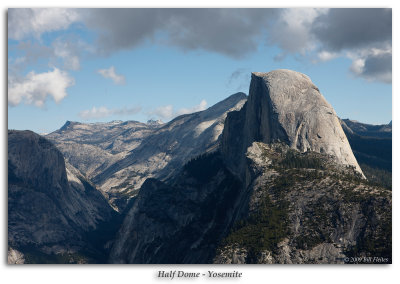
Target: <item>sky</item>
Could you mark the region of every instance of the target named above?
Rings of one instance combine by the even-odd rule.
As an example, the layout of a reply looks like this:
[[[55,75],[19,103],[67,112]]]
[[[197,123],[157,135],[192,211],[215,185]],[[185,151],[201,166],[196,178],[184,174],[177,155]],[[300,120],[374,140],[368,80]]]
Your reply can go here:
[[[291,69],[308,75],[341,118],[348,118],[371,124],[387,124],[392,118],[392,9],[330,9],[326,8],[242,9],[91,9],[56,8],[23,9],[8,9],[8,129],[28,129],[40,133],[47,133],[58,129],[68,120],[88,123],[118,120],[135,120],[145,122],[150,119],[159,119],[166,122],[179,115],[205,109],[239,91],[248,94],[251,72],[266,72],[276,69]]]

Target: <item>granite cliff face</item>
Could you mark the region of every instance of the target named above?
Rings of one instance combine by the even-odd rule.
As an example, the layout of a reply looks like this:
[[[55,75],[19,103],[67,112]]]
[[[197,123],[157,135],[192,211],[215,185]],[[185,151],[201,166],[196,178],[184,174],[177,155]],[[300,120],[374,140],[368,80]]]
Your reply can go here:
[[[94,231],[101,225],[111,220],[114,214],[112,209],[100,192],[91,185],[77,169],[65,164],[63,156],[50,141],[30,131],[8,131],[8,241],[13,255],[17,255],[13,249],[23,254],[27,253],[62,254],[76,253],[91,246],[86,237],[87,233]]]
[[[243,165],[243,155],[239,156],[235,153],[239,151],[244,154],[247,148],[255,141],[267,143],[282,142],[287,144],[292,148],[302,152],[311,151],[332,155],[338,163],[354,167],[358,172],[362,173],[340,124],[339,120],[332,106],[324,99],[319,90],[306,75],[290,70],[277,70],[266,73],[252,73],[252,77],[248,101],[240,112],[229,114],[223,134],[222,141],[222,149],[232,165],[239,166],[231,169],[237,173]]]
[[[389,190],[371,185],[365,180],[333,109],[305,75],[290,70],[278,70],[267,73],[253,73],[249,98],[242,108],[228,113],[218,147],[189,162],[176,174],[163,182],[153,179],[147,180],[140,190],[118,234],[111,252],[110,261],[114,263],[262,263],[343,263],[346,256],[380,256],[391,259],[391,194]]]

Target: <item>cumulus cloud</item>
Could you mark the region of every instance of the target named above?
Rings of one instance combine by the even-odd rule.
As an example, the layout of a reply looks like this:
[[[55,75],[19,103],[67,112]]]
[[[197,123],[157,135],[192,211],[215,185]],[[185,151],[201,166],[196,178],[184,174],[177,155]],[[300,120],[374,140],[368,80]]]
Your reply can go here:
[[[162,120],[167,121],[177,116],[205,110],[207,107],[207,101],[203,99],[200,103],[200,104],[194,106],[190,108],[182,108],[178,110],[174,110],[174,106],[170,105],[161,106],[147,113],[149,117],[154,117],[154,116]]]
[[[72,23],[79,20],[79,14],[75,9],[52,8],[36,8],[32,9],[26,8],[12,8],[8,10],[8,37],[12,39],[19,40],[24,38],[33,36],[39,38],[43,33],[66,29]]]
[[[284,60],[287,55],[299,55],[316,63],[327,61],[350,54],[363,53],[367,50],[384,49],[392,43],[392,9],[322,9],[304,8],[282,9],[65,9],[10,9],[8,17],[8,30],[9,38],[18,39],[29,37],[39,38],[44,33],[68,28],[73,22],[83,22],[88,29],[95,32],[98,37],[95,45],[97,54],[108,55],[118,51],[131,49],[146,43],[151,43],[174,46],[185,51],[201,50],[218,53],[234,58],[241,58],[255,52],[263,42],[280,48],[280,54],[271,55],[278,61]],[[374,56],[368,60],[367,56],[352,57],[353,63],[351,69],[362,61],[369,64],[382,67],[368,73],[371,78],[375,76],[377,80],[388,82],[387,70],[390,65],[386,56]],[[59,43],[54,48],[53,55],[64,61],[64,68],[75,70],[79,68],[79,54],[71,51],[73,46],[64,46]],[[113,80],[122,83],[117,74]],[[355,74],[365,78],[363,71]],[[106,73],[111,79],[113,73]]]
[[[15,106],[21,103],[30,104],[40,107],[44,106],[46,99],[49,97],[53,99],[57,104],[67,96],[66,89],[74,84],[74,79],[68,75],[68,73],[55,68],[51,71],[37,74],[33,71],[27,74],[26,77],[18,79],[14,77],[9,78],[8,87],[8,102],[10,106]]]
[[[376,52],[367,55],[363,58],[359,58],[354,60],[351,67],[351,71],[358,76],[362,77],[370,81],[379,81],[387,83],[392,83],[392,52]]]
[[[282,10],[280,15],[268,32],[269,37],[268,39],[271,44],[277,44],[283,51],[291,53],[300,53],[304,54],[305,52],[314,48],[315,46],[315,42],[311,30],[314,20],[320,15],[327,14],[327,9],[303,8],[293,8],[291,9],[286,9]]]
[[[86,11],[85,22],[89,28],[97,30],[100,34],[98,45],[104,53],[109,53],[123,49],[129,49],[143,43],[148,40],[159,43],[178,47],[184,50],[205,50],[227,55],[233,57],[241,57],[257,49],[258,42],[268,24],[278,13],[278,9],[95,9]],[[163,34],[162,40],[156,38],[156,33]]]
[[[100,32],[99,45],[103,52],[108,53],[137,46],[147,41],[179,47],[184,50],[203,50],[215,52],[235,58],[240,58],[256,51],[259,44],[264,41],[271,45],[278,45],[282,52],[273,58],[277,61],[282,61],[289,54],[299,54],[311,58],[314,63],[328,61],[338,57],[346,56],[348,51],[356,52],[360,49],[370,48],[381,48],[391,42],[392,26],[392,14],[391,9],[330,9],[294,8],[292,9],[128,9],[98,9],[90,10],[85,18],[86,25]],[[388,76],[375,73],[377,81]],[[114,20],[104,21],[105,18]]]
[[[141,111],[141,107],[134,107],[126,108],[128,107],[110,109],[104,106],[98,107],[93,106],[93,108],[89,110],[85,110],[80,112],[79,115],[82,119],[87,120],[103,118],[115,115],[125,116],[129,115],[133,115],[138,113]]]
[[[364,78],[370,81],[380,81],[386,83],[392,83],[392,9],[371,9],[331,9],[326,13],[318,16],[314,21],[311,32],[319,43],[322,51],[317,54],[320,61],[326,61],[336,57],[344,51],[347,57],[353,60],[350,70],[357,76]]]
[[[233,57],[241,57],[256,50],[268,24],[279,15],[279,9],[72,9],[51,8],[47,9],[9,9],[8,16],[8,32],[9,38],[19,40],[32,36],[39,38],[43,33],[66,29],[74,22],[82,22],[91,30],[95,30],[99,35],[97,46],[100,53],[109,54],[119,50],[130,49],[148,41],[179,47],[184,50],[205,50],[227,55]],[[162,38],[155,36],[162,34]]]
[[[319,15],[315,20],[312,27],[312,32],[323,45],[326,50],[339,51],[344,49],[359,48],[364,48],[370,45],[374,47],[387,41],[391,42],[392,36],[392,13],[391,9],[371,9],[364,8],[360,9],[331,9],[325,14]]]
[[[116,74],[114,66],[109,67],[111,68],[105,69],[101,69],[97,71],[97,72],[105,78],[108,78],[112,80],[115,84],[124,84],[125,82],[125,77],[122,75],[120,75]]]
[[[322,62],[329,61],[340,56],[338,53],[326,51],[323,50],[323,51],[318,52],[317,57],[319,59],[317,60]]]

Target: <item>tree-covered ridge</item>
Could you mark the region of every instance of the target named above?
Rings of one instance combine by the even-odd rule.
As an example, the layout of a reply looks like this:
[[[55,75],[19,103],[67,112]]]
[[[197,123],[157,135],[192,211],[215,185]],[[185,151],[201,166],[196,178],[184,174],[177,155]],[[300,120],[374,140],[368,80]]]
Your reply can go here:
[[[352,168],[335,164],[329,156],[312,152],[301,153],[280,144],[267,145],[259,143],[263,150],[262,155],[264,160],[269,162],[265,172],[269,173],[262,187],[254,189],[253,196],[257,196],[253,204],[254,208],[245,219],[239,220],[228,235],[221,243],[218,254],[229,248],[240,248],[246,254],[246,263],[257,263],[262,262],[262,255],[269,254],[278,254],[279,246],[284,242],[298,250],[309,251],[321,244],[332,244],[339,247],[343,246],[343,252],[350,256],[378,256],[391,258],[391,192],[383,187],[379,187],[364,179]],[[348,243],[339,241],[335,236],[341,230],[348,230],[351,226],[352,210],[360,211],[363,228],[359,233],[356,243]],[[296,230],[293,222],[297,218],[301,225]]]
[[[277,245],[288,233],[288,215],[287,213],[288,203],[283,201],[274,203],[267,195],[262,198],[257,211],[253,213],[247,218],[238,222],[232,230],[232,233],[222,241],[222,246],[225,246],[235,244],[245,248],[248,252],[247,263],[256,263],[258,254],[262,251],[267,250],[271,251],[275,249]]]

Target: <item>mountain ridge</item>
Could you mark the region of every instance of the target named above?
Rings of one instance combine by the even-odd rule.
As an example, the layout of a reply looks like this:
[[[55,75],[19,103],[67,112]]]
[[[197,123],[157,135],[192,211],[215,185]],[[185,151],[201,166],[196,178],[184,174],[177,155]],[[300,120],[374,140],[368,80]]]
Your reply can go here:
[[[117,236],[110,254],[110,262],[117,263],[209,263],[211,257],[215,263],[344,263],[345,257],[358,253],[388,256],[391,249],[386,243],[390,244],[391,212],[374,208],[378,204],[385,204],[385,208],[391,205],[391,193],[387,189],[371,186],[364,178],[334,111],[307,77],[296,72],[283,70],[255,74],[252,78],[249,98],[242,108],[228,113],[219,146],[216,151],[199,156],[188,163],[173,177],[164,181],[151,179],[144,183],[144,191],[140,190]],[[305,94],[306,98],[290,116],[278,105],[279,100],[287,95],[293,99],[297,93]],[[207,204],[214,192],[230,193],[221,215],[216,214],[217,206]],[[319,122],[310,121],[308,109],[308,97],[313,100],[316,95],[323,108],[316,107],[316,112],[310,116]],[[369,238],[383,245],[369,252],[365,243]],[[169,243],[183,237],[185,241],[178,251]],[[301,124],[302,119],[306,122],[300,130],[291,127],[287,120]],[[284,83],[282,89],[276,85],[278,81],[288,82],[295,80],[294,87]],[[233,187],[223,182],[228,175],[230,180],[237,180]],[[189,208],[209,208],[192,214]],[[324,193],[328,194],[326,207],[322,198]],[[320,217],[321,224],[308,221]],[[214,236],[206,242],[200,236]],[[330,137],[337,143],[332,146],[329,142]],[[228,245],[235,246],[240,253],[231,249]],[[202,228],[202,235],[197,232],[197,228]],[[165,217],[169,224],[164,227]],[[211,198],[218,203],[218,197]],[[306,208],[314,208],[310,212]],[[356,228],[350,224],[357,224]]]
[[[248,96],[239,92],[210,107],[206,110],[179,116],[167,123],[152,125],[136,122],[128,122],[113,124],[68,124],[69,132],[59,130],[47,135],[64,154],[68,161],[87,175],[109,199],[112,205],[119,210],[123,210],[130,198],[134,196],[146,178],[154,177],[164,179],[172,175],[174,171],[191,158],[213,149],[218,143],[218,138],[222,131],[226,115],[229,111],[240,108]],[[91,127],[96,131],[90,131]]]
[[[43,137],[32,133],[23,139],[24,135],[9,132],[9,206],[14,210],[9,219],[9,261],[17,263],[26,262],[65,261],[65,256],[73,262],[104,262],[106,256],[111,263],[342,263],[347,256],[384,257],[391,263],[391,190],[365,179],[352,150],[354,141],[363,142],[368,132],[391,134],[391,124],[378,128],[338,118],[334,110],[308,76],[291,70],[275,70],[267,73],[253,72],[248,98],[244,93],[237,93],[203,111],[181,115],[166,123],[157,122],[117,121],[90,124],[68,121],[59,129]],[[27,242],[33,228],[45,238],[49,231],[34,228],[43,225],[37,213],[51,216],[47,220],[58,233],[53,235],[54,242],[43,240],[34,252],[28,251],[15,236],[24,233]],[[19,212],[25,214],[26,206],[19,206],[18,194],[28,194],[32,200],[38,200],[35,187],[38,183],[40,198],[48,200],[49,207],[33,206],[30,216],[36,218],[25,227],[23,221],[14,218]],[[91,249],[89,255],[81,255],[84,246]],[[15,229],[18,222],[22,224],[19,232]],[[43,158],[47,150],[54,154]],[[33,189],[27,188],[27,176]],[[22,156],[23,150],[32,152]],[[371,137],[382,141],[387,138]],[[29,155],[32,160],[21,158]]]

